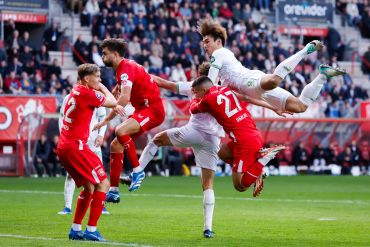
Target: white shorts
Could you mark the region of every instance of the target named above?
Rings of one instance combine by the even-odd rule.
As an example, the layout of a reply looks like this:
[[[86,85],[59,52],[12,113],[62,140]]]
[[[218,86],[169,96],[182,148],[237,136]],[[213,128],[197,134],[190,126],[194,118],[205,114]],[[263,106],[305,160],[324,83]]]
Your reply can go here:
[[[195,130],[191,125],[186,125],[180,128],[174,128],[167,130],[167,134],[172,144],[176,147],[182,148],[185,147],[191,147],[194,153],[196,164],[197,166],[215,171],[217,166],[219,146],[220,144],[220,137],[208,134],[207,133]]]
[[[265,74],[264,72],[257,70],[250,70],[248,74],[248,79],[247,77],[246,82],[239,86],[239,93],[246,95],[253,98],[261,99],[265,101],[274,107],[280,110],[285,110],[286,100],[287,102],[288,97],[293,95],[291,93],[279,87],[275,88],[276,89],[266,91],[262,89],[260,83],[261,83],[261,79]]]

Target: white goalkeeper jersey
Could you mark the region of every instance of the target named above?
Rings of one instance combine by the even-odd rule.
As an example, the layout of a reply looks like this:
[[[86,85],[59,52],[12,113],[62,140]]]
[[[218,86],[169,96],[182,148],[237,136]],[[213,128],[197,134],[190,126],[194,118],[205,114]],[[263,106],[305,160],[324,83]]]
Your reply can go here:
[[[220,137],[225,135],[222,126],[218,124],[218,123],[214,117],[207,113],[200,113],[198,114],[192,114],[188,123],[190,125],[195,129],[202,132]],[[192,82],[178,82],[177,85],[179,94],[187,96],[192,100],[193,96],[191,88]]]

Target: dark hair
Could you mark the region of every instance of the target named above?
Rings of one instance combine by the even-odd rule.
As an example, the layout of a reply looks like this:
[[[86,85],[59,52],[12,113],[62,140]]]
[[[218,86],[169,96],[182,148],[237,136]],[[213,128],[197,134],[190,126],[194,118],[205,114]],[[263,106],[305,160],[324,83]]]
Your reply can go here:
[[[225,46],[226,41],[227,37],[227,33],[225,28],[218,22],[211,19],[207,19],[203,21],[200,21],[199,20],[197,29],[198,31],[201,35],[203,37],[208,35],[213,37],[216,41],[218,38],[222,40],[222,45]]]
[[[110,51],[112,52],[116,51],[122,57],[124,57],[126,53],[127,49],[128,46],[126,41],[122,39],[112,38],[107,38],[109,39],[104,39],[104,40],[101,45],[101,49],[106,48]]]
[[[192,84],[192,86],[193,88],[204,84],[209,83],[213,84],[210,78],[206,76],[201,76],[199,77],[195,80],[194,81]]]
[[[203,62],[200,66],[199,64],[198,72],[200,76],[207,76],[209,72],[210,66],[211,66],[209,62]]]
[[[100,71],[100,68],[95,64],[91,64],[85,63],[87,64],[83,64],[79,66],[78,67],[78,78],[82,80],[85,76],[91,75]]]

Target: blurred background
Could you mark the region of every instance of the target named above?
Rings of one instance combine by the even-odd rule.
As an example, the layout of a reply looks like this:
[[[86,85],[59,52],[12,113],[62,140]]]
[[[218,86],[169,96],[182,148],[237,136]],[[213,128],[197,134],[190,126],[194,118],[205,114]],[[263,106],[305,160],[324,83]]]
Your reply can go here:
[[[324,63],[345,68],[349,74],[331,79],[324,87],[318,101],[304,113],[287,118],[278,117],[274,112],[254,106],[248,106],[258,125],[266,146],[284,143],[288,148],[271,162],[266,169],[271,175],[324,174],[339,175],[370,175],[369,135],[370,131],[370,8],[369,1],[343,0],[302,1],[286,0],[248,0],[240,1],[168,0],[137,1],[115,0],[2,0],[0,6],[0,176],[19,176],[48,177],[65,175],[55,153],[59,135],[58,124],[59,109],[64,96],[69,93],[77,77],[77,66],[83,63],[94,63],[101,67],[103,83],[110,89],[116,84],[113,70],[103,66],[99,45],[103,39],[111,37],[123,38],[129,42],[129,57],[145,67],[148,72],[173,81],[190,81],[197,77],[197,66],[207,59],[203,50],[200,36],[196,31],[197,21],[207,17],[217,19],[228,30],[227,46],[245,67],[271,73],[280,62],[302,48],[307,43],[315,39],[323,40],[326,46],[321,52],[310,55],[279,85],[297,97],[305,85],[317,75],[319,65]],[[161,148],[156,157],[148,167],[148,174],[161,176],[178,175],[200,175],[200,170],[195,167],[194,156],[191,149]],[[162,91],[167,117],[162,125],[136,140],[138,155],[152,136],[162,130],[183,125],[189,120],[189,101],[181,95]],[[103,146],[104,163],[109,171],[109,144],[114,134],[114,126],[122,120],[116,118],[108,128]],[[231,175],[230,166],[220,161],[217,176]],[[125,161],[125,173],[130,172],[130,165]]]

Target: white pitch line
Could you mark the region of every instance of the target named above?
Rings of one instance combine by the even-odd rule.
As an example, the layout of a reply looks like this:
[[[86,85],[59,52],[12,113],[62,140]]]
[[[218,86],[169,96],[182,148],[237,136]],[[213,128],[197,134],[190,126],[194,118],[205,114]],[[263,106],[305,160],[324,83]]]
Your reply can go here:
[[[257,198],[259,199],[254,198],[232,197],[228,197],[216,196],[216,200],[238,200],[242,201],[263,202],[281,202],[304,203],[322,203],[345,204],[353,204],[366,205],[370,205],[370,201],[358,200],[328,200],[306,199],[281,199]],[[199,199],[203,199],[203,196],[197,195],[172,194],[147,194],[139,193],[135,194],[131,193],[127,194],[127,193],[122,196],[137,197],[153,197],[176,198],[182,198]],[[14,193],[37,194],[51,194],[60,195],[64,192],[41,191],[27,190],[0,190],[0,193]]]
[[[42,237],[26,236],[22,235],[6,234],[0,234],[0,238],[3,237],[11,238],[24,239],[40,240],[47,241],[65,241],[68,239],[52,238]],[[140,245],[136,243],[130,243],[112,242],[101,242],[87,241],[83,241],[83,243],[99,244],[103,245],[122,246],[142,247],[153,247],[149,245]]]

